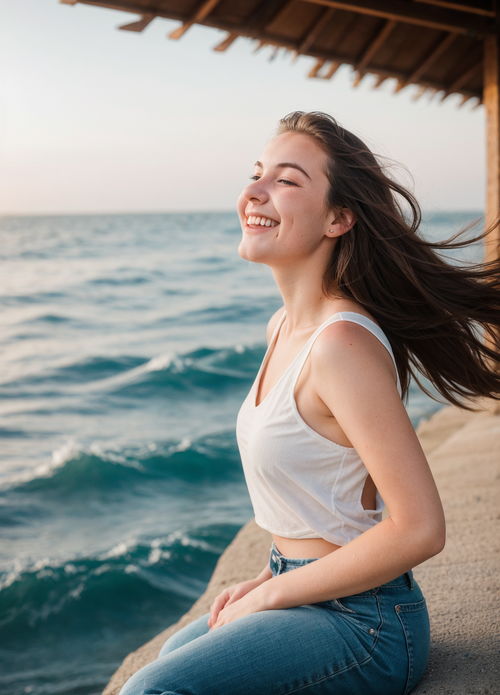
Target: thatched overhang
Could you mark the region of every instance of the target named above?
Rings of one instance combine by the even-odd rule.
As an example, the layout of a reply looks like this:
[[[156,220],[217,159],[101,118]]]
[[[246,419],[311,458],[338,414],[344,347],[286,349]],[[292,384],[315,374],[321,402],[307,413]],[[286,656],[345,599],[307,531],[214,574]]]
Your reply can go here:
[[[452,95],[460,95],[459,106],[473,99],[474,106],[485,104],[487,131],[488,185],[485,219],[490,222],[498,217],[500,206],[500,79],[499,17],[497,0],[149,0],[59,0],[64,4],[74,5],[78,3],[126,11],[139,15],[134,21],[121,25],[118,29],[141,32],[156,18],[177,19],[181,24],[166,35],[178,41],[195,23],[225,31],[225,37],[212,47],[217,51],[226,51],[240,36],[255,40],[255,50],[271,46],[271,59],[280,51],[291,52],[293,59],[302,54],[315,59],[308,76],[315,79],[331,80],[342,64],[352,65],[354,88],[368,73],[375,76],[374,88],[390,78],[395,80],[394,91],[398,92],[411,85],[415,85],[413,99],[429,92],[441,101]],[[500,254],[500,237],[498,233],[487,249],[487,256]]]

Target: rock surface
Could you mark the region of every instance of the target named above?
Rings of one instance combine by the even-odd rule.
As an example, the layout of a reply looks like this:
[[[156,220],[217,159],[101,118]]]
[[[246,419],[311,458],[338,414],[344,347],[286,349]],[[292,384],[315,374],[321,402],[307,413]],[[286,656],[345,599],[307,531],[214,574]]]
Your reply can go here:
[[[447,543],[443,551],[414,569],[414,575],[426,596],[431,622],[432,644],[427,674],[414,691],[415,695],[493,695],[500,692],[499,641],[500,609],[499,554],[500,548],[500,402],[484,400],[475,405],[481,408],[481,412],[471,412],[448,405],[418,426],[417,433],[434,475],[444,506],[447,523]],[[224,586],[256,576],[268,559],[272,536],[250,520],[238,533],[219,559],[205,592],[179,620],[127,657],[112,677],[102,695],[117,695],[124,682],[137,670],[155,659],[168,636],[209,610],[212,601]]]

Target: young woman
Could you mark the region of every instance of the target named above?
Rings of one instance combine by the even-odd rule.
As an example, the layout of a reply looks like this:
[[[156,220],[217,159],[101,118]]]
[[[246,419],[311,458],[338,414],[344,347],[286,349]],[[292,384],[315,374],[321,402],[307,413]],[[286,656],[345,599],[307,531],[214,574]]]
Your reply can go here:
[[[292,695],[407,695],[423,676],[429,655],[430,629],[425,599],[411,569],[442,550],[445,543],[445,518],[436,485],[403,403],[407,395],[412,364],[425,375],[448,401],[471,410],[458,396],[499,398],[498,339],[500,284],[499,261],[463,266],[446,262],[434,249],[454,248],[482,239],[490,230],[469,241],[432,243],[419,236],[420,209],[412,195],[384,173],[383,168],[361,140],[322,112],[293,112],[280,121],[277,135],[267,144],[237,205],[242,231],[239,253],[242,258],[270,265],[284,304],[269,320],[267,353],[237,418],[237,438],[256,521],[273,536],[269,562],[256,577],[227,588],[216,597],[209,612],[171,636],[163,646],[157,660],[138,671],[124,686],[120,695]],[[409,205],[410,220],[406,219],[395,194]]]

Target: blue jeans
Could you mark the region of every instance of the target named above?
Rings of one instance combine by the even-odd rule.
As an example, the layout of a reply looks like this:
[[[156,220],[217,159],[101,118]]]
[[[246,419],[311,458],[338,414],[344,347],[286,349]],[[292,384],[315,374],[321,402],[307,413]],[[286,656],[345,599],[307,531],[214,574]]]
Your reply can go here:
[[[425,598],[411,570],[378,587],[346,597],[283,609],[255,612],[209,632],[207,612],[165,640],[157,659],[139,670],[123,686],[120,695],[290,695],[297,692],[306,695],[407,695],[421,679],[426,669],[430,644],[430,625]],[[272,543],[269,561],[273,576],[312,562],[318,558],[286,558]]]

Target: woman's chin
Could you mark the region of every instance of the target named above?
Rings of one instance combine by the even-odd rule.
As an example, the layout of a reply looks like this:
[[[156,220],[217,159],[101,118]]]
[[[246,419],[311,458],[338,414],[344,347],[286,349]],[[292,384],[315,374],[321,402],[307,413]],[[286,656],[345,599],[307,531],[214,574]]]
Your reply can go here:
[[[257,248],[257,246],[250,243],[247,243],[247,239],[242,239],[238,247],[238,253],[242,259],[254,262],[259,262],[263,263],[267,262],[269,254],[262,248]]]

